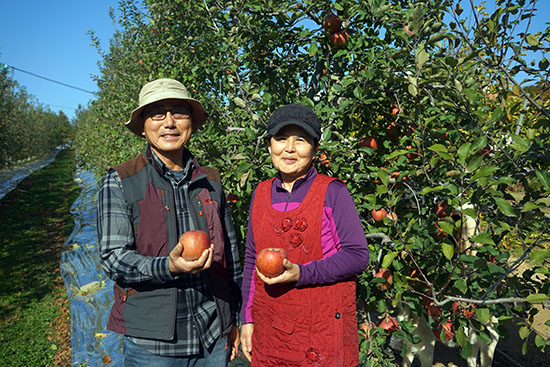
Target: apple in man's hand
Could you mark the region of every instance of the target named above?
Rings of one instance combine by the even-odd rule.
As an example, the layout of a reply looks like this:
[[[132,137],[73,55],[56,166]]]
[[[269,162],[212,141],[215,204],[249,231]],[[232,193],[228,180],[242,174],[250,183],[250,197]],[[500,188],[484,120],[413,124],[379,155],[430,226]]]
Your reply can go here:
[[[283,265],[283,261],[287,256],[285,250],[281,248],[265,248],[257,255],[256,264],[259,271],[264,275],[271,278],[275,277],[283,273],[285,269]]]
[[[210,248],[210,240],[208,235],[204,231],[198,230],[194,230],[186,232],[180,237],[179,242],[183,248],[182,256],[185,260],[190,261],[197,260],[202,254],[206,250]]]

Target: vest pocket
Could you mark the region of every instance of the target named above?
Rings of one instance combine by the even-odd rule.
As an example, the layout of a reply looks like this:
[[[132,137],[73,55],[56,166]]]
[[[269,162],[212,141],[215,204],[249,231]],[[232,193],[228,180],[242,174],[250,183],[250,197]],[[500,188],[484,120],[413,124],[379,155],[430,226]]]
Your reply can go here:
[[[310,333],[309,327],[300,324],[292,320],[281,317],[273,312],[268,306],[263,312],[254,314],[253,350],[253,354],[255,353],[255,360],[261,365],[265,364],[270,365],[277,362],[281,365],[292,365],[299,366],[303,365],[309,345]]]

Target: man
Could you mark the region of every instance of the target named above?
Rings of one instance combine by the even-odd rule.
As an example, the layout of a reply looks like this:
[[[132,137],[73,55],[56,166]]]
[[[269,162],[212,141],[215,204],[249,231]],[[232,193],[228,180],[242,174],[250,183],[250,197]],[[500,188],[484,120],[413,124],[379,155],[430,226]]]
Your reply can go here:
[[[146,152],[110,170],[101,185],[98,200],[98,231],[102,268],[114,282],[114,301],[107,328],[123,335],[124,366],[224,366],[237,355],[239,343],[238,328],[241,274],[238,247],[232,222],[217,171],[200,165],[186,147],[192,135],[205,121],[208,115],[200,102],[189,97],[187,90],[180,82],[170,79],[158,79],[143,86],[139,96],[139,107],[135,109],[126,125],[133,133],[147,140]],[[187,261],[181,256],[183,248],[178,239],[184,232],[200,229],[208,234],[212,244],[197,260]]]

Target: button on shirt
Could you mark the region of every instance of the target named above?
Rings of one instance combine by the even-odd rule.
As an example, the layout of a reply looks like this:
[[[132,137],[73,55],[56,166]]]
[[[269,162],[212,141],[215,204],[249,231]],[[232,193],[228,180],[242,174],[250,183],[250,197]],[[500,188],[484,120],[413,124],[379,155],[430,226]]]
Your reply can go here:
[[[194,274],[183,273],[175,278],[179,279],[178,296],[177,321],[175,339],[170,341],[154,340],[131,337],[132,341],[153,353],[165,356],[185,356],[198,354],[202,347],[207,348],[214,343],[220,335],[220,321],[217,317],[216,303],[208,287],[205,272]],[[183,171],[172,171],[151,151],[155,163],[160,167],[164,177],[169,181],[174,190],[178,238],[185,232],[195,229],[188,204],[190,199],[188,189],[191,182],[191,175],[195,165],[190,153],[186,150],[184,154],[186,165]],[[132,231],[123,236],[119,232],[111,234],[102,231],[101,247],[107,249],[134,242]],[[147,281],[132,273],[124,274],[131,269],[113,259],[110,264],[104,266],[104,270],[121,278],[128,282]],[[126,202],[113,202],[125,197],[118,192],[116,196],[110,193],[105,193],[98,198],[102,201],[103,212],[101,222],[105,223],[109,217],[109,208],[126,206]],[[110,192],[122,190],[122,184],[119,176],[115,171],[111,171],[106,177],[103,184]],[[117,228],[116,215],[111,216],[110,228]],[[136,264],[132,269],[139,268],[141,264]],[[160,265],[152,268],[162,268]]]

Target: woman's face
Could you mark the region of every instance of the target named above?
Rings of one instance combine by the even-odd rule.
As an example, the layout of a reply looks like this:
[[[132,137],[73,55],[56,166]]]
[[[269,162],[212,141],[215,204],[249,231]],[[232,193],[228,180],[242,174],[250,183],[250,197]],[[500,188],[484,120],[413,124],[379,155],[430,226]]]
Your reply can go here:
[[[275,135],[270,138],[268,142],[268,149],[274,166],[281,174],[283,181],[288,182],[292,182],[306,175],[319,148],[319,144],[314,145],[313,138],[303,129],[296,125],[289,125],[284,127]]]

